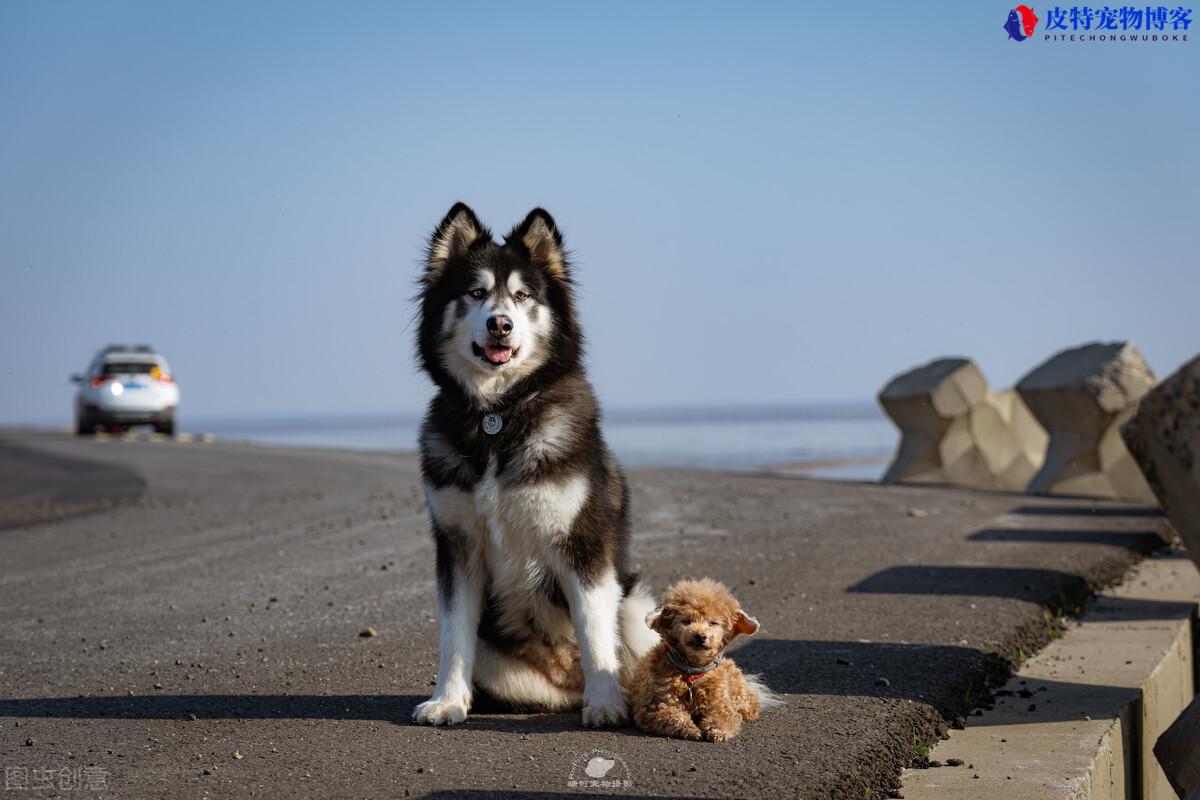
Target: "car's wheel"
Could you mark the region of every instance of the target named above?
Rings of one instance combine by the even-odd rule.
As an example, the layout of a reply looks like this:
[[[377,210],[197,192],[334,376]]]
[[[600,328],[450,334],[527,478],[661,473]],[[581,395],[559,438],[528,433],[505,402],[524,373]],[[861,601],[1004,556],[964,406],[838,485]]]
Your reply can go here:
[[[175,421],[173,415],[172,415],[159,422],[155,423],[154,428],[155,432],[169,436],[175,436]]]
[[[94,434],[95,430],[95,424],[88,416],[79,416],[76,422],[76,434],[79,436],[90,436]]]

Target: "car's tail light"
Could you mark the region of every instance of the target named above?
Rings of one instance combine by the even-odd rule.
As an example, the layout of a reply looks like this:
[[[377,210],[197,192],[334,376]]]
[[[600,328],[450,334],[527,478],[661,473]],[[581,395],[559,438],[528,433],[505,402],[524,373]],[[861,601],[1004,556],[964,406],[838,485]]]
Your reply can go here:
[[[169,384],[173,382],[173,377],[163,372],[160,367],[154,366],[151,371],[151,376],[161,383]]]
[[[110,380],[110,376],[103,374],[92,378],[90,384],[92,388],[97,388],[104,383]]]

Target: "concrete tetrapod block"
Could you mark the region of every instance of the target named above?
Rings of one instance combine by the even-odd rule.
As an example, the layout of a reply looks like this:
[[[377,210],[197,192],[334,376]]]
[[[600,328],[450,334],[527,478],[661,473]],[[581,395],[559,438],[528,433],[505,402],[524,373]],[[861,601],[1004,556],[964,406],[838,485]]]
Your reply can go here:
[[[987,401],[996,407],[1008,428],[1008,435],[1015,445],[1016,451],[1008,462],[1006,467],[997,462],[997,474],[1002,475],[1004,485],[1022,491],[1043,464],[1049,440],[1049,436],[1027,407],[1014,388],[989,394]]]
[[[1200,567],[1200,359],[1198,355],[1142,398],[1137,413],[1122,428],[1123,438],[1186,547],[1193,561]],[[1154,752],[1179,796],[1193,792],[1200,795],[1200,702],[1194,702],[1158,741]]]
[[[1156,383],[1148,364],[1131,342],[1091,343],[1060,352],[1027,374],[1015,387],[1030,411],[1051,437],[1043,464],[1026,488],[1031,493],[1079,495],[1109,498],[1124,498],[1151,503],[1156,499],[1121,437],[1120,427],[1135,414],[1138,402]]]
[[[957,357],[939,359],[893,378],[879,394],[879,402],[902,433],[896,456],[884,477],[884,482],[952,484],[980,488],[1022,490],[1038,468],[1048,439],[1019,397],[1012,392],[990,393],[984,376],[971,360]]]
[[[1121,429],[1124,440],[1193,559],[1200,568],[1200,356],[1197,356],[1143,397],[1136,415]]]
[[[1177,794],[1181,797],[1186,796],[1191,797],[1193,793],[1200,793],[1200,696],[1198,696],[1159,738],[1154,747],[1155,756]]]

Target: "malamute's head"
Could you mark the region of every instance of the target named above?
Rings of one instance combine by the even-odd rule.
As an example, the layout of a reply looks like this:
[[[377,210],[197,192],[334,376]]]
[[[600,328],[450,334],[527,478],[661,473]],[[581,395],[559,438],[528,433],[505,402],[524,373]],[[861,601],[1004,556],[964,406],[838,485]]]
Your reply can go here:
[[[474,402],[486,407],[503,398],[511,389],[526,380],[562,374],[578,366],[582,344],[575,322],[568,266],[560,232],[548,212],[536,208],[498,245],[470,208],[459,202],[450,210],[431,236],[422,280],[419,344],[421,364],[439,386],[457,385]]]

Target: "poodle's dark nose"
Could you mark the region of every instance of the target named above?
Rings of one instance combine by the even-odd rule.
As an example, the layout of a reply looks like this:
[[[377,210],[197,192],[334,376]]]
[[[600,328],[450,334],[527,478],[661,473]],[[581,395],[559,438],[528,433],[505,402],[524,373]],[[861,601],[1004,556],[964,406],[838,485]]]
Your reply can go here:
[[[706,642],[706,637],[701,633],[693,633],[692,638],[694,646],[699,647],[705,646]]]
[[[498,338],[506,336],[510,334],[514,328],[514,324],[511,318],[505,315],[496,315],[488,318],[486,325],[489,333]]]

